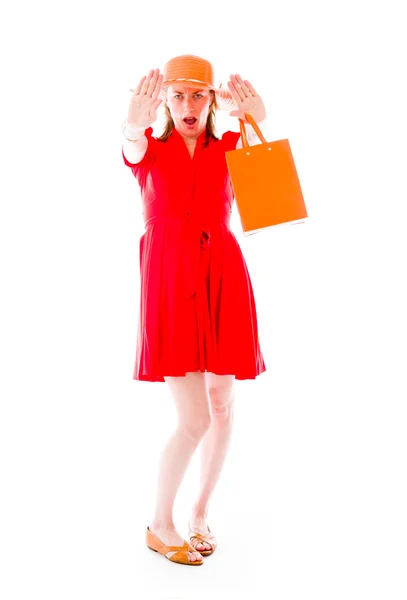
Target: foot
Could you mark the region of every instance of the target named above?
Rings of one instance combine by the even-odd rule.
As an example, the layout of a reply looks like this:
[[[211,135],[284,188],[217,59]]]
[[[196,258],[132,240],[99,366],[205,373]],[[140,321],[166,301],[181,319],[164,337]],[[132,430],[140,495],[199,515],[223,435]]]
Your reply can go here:
[[[155,526],[153,524],[149,526],[150,531],[160,539],[165,545],[170,546],[183,546],[185,540],[178,532],[174,527],[165,527]],[[198,552],[195,551],[193,552],[188,551],[188,560],[191,562],[198,561],[202,560],[202,555]],[[166,555],[170,557],[177,552],[176,551],[169,551]]]
[[[208,528],[207,521],[206,517],[199,517],[194,515],[190,517],[189,526],[189,535],[190,537],[194,535],[194,533],[198,533],[202,535],[212,535]],[[209,551],[213,549],[212,545],[206,542],[198,542],[193,544],[197,551]]]

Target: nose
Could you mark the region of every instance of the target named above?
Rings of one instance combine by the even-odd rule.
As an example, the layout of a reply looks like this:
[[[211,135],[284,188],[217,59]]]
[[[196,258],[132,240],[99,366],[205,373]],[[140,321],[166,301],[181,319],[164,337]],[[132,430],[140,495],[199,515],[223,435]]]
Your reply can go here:
[[[185,112],[189,112],[194,110],[193,106],[192,105],[192,100],[191,100],[187,98],[185,104],[184,108]]]

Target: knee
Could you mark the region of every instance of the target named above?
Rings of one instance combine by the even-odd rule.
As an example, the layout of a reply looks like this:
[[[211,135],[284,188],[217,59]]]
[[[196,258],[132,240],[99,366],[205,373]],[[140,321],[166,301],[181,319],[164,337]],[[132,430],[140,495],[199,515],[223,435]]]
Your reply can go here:
[[[233,416],[233,393],[227,393],[223,390],[212,390],[210,395],[211,399],[212,417],[215,419],[224,421],[231,420]]]
[[[201,440],[205,435],[207,431],[210,427],[212,420],[210,413],[209,412],[206,414],[189,421],[181,423],[179,427],[188,438],[197,441]]]
[[[231,421],[233,417],[233,407],[231,403],[225,404],[218,404],[214,403],[212,409],[213,420],[214,419],[225,422],[227,421]]]

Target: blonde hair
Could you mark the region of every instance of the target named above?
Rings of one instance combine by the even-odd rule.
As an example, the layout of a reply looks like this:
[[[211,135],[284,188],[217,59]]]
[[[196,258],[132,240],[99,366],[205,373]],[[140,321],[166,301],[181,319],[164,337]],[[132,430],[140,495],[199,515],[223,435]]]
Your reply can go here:
[[[216,112],[219,108],[216,98],[216,94],[213,90],[209,90],[210,94],[212,98],[212,102],[209,108],[206,126],[206,132],[205,141],[203,145],[204,149],[208,144],[211,139],[218,141],[221,139],[216,136],[215,132]],[[175,125],[167,104],[165,104],[165,121],[163,133],[159,137],[155,138],[160,141],[166,142],[172,131]],[[167,94],[168,86],[163,89]]]

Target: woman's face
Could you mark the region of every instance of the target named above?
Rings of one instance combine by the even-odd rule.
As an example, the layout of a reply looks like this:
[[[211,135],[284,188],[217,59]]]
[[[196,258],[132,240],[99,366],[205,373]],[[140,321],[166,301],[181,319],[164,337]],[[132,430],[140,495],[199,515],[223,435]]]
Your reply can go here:
[[[174,121],[175,127],[179,133],[185,137],[193,139],[197,139],[202,132],[206,127],[209,108],[212,102],[212,97],[208,88],[203,89],[196,87],[185,86],[181,84],[175,84],[169,86],[167,91],[166,102]],[[190,124],[185,121],[186,118],[196,119]]]

